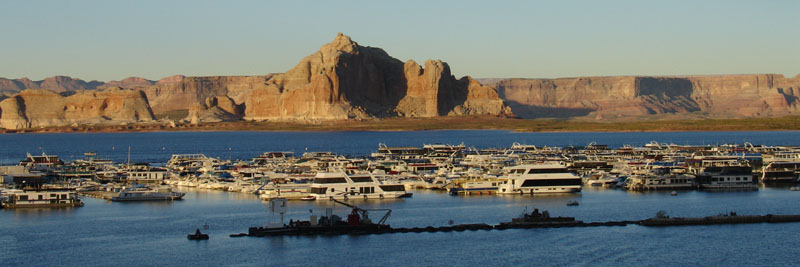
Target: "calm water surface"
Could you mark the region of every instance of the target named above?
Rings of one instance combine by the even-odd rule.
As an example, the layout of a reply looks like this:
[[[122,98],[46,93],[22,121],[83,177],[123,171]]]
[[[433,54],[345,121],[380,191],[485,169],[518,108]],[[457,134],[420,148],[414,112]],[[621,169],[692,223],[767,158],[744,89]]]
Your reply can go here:
[[[800,230],[800,223],[654,228],[634,226],[433,233],[417,233],[353,236],[311,237],[229,238],[228,234],[246,232],[247,227],[280,220],[254,195],[181,188],[188,193],[184,201],[153,203],[116,203],[84,197],[85,207],[69,209],[0,210],[0,265],[52,266],[57,265],[263,265],[282,266],[347,265],[364,266],[387,265],[615,265],[657,266],[672,265],[795,265],[800,248],[795,237]],[[42,134],[0,135],[0,155],[12,163],[21,159],[25,152],[56,154],[68,160],[91,149],[118,161],[127,159],[127,147],[131,146],[131,161],[164,162],[173,153],[201,153],[224,158],[250,158],[264,151],[284,150],[302,152],[305,148],[360,155],[368,154],[381,142],[391,146],[420,145],[424,143],[464,143],[478,147],[508,146],[513,142],[552,146],[581,145],[593,141],[614,146],[626,144],[641,145],[652,140],[684,144],[751,143],[773,145],[792,144],[800,136],[798,132],[646,133],[511,133],[503,131],[433,131],[429,132],[363,132],[283,133],[244,132],[87,134]],[[622,191],[586,188],[582,194],[557,196],[479,196],[459,197],[428,191],[415,191],[414,198],[388,201],[354,201],[363,208],[390,208],[394,212],[387,222],[396,227],[441,226],[452,220],[456,223],[498,223],[519,215],[526,207],[545,209],[557,216],[573,216],[582,221],[635,220],[651,217],[660,209],[673,216],[704,216],[735,211],[741,214],[800,214],[800,193],[783,188],[762,188],[758,191],[714,193],[686,191],[672,197],[667,193],[630,193]],[[348,212],[347,208],[324,201],[312,202],[291,202],[286,218],[307,219],[310,211],[318,215],[329,207],[342,216]],[[187,241],[185,235],[204,224],[209,224],[210,241]],[[570,208],[564,204],[575,199],[582,205]]]

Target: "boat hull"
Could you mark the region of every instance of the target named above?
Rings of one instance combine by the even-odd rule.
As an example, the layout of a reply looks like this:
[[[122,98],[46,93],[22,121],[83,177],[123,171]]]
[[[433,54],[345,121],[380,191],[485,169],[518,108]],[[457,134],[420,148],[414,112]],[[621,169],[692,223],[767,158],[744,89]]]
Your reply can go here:
[[[75,203],[60,203],[38,204],[13,204],[7,203],[0,205],[0,207],[6,209],[29,208],[62,208],[77,207],[81,207],[84,205],[83,202],[79,202]]]

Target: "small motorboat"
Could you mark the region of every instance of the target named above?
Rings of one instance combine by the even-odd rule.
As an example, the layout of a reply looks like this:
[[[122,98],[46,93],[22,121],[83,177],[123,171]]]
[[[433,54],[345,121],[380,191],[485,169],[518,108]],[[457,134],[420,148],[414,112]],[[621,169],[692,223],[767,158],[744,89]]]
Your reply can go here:
[[[677,191],[672,191],[671,194],[671,196],[677,196],[678,195]]]
[[[186,237],[190,240],[208,240],[209,238],[208,234],[202,234],[198,228],[194,234],[190,234]]]
[[[577,201],[573,201],[575,200],[567,202],[567,204],[565,205],[570,206],[578,206],[579,204],[579,202]]]
[[[301,200],[306,201],[312,201],[316,200],[316,197],[312,195],[308,195],[310,196],[306,196],[299,199]]]
[[[800,186],[792,186],[794,187],[790,187],[790,191],[800,191]]]

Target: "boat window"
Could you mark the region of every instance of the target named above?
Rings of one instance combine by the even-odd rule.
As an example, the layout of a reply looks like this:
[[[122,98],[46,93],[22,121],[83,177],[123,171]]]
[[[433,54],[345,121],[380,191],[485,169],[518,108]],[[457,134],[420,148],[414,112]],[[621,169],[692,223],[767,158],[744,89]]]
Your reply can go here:
[[[539,186],[558,186],[577,185],[581,185],[581,179],[544,179],[530,180],[530,179],[523,182],[522,187]]]
[[[551,169],[530,169],[528,172],[528,174],[536,174],[555,173],[568,173],[568,170],[565,168],[553,168]]]
[[[20,195],[19,198],[19,200],[28,200],[28,196],[26,195]]]
[[[373,182],[372,178],[368,176],[358,176],[354,177],[350,177],[350,179],[357,183],[364,182]]]
[[[327,188],[323,187],[319,188],[311,188],[311,193],[320,194],[325,194],[325,193],[327,190]]]
[[[316,178],[314,179],[314,183],[322,184],[339,183],[347,183],[346,179],[343,177],[338,177],[336,178]]]
[[[405,191],[405,187],[402,185],[380,185],[380,188],[384,191]]]

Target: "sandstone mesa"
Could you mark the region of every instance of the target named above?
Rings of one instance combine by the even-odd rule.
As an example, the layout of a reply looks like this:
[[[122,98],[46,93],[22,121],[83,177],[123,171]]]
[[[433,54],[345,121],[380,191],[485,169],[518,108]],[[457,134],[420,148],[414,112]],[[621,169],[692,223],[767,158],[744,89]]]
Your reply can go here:
[[[645,116],[669,114],[693,114],[699,116],[729,118],[756,117],[768,117],[796,115],[800,112],[798,101],[800,86],[800,75],[790,79],[774,74],[761,74],[759,75],[739,75],[651,77],[623,76],[601,77],[587,77],[552,79],[508,79],[497,81],[494,85],[499,93],[519,116],[529,118],[547,116],[562,117],[576,117],[583,116],[599,119],[627,119]]]

